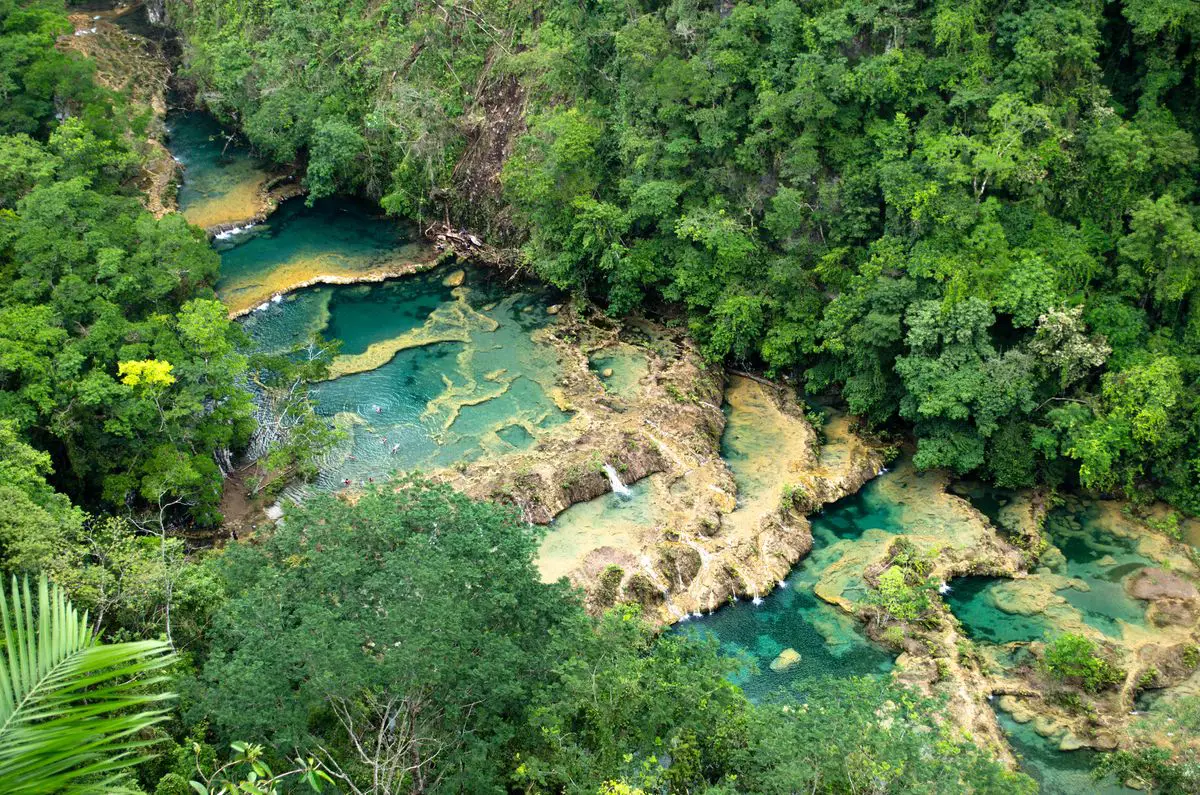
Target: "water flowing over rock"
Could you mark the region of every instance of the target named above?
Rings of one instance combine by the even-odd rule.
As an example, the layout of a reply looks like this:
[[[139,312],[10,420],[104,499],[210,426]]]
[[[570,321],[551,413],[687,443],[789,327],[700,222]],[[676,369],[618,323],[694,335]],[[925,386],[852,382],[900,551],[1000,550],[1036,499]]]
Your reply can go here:
[[[605,463],[603,469],[608,478],[611,488],[614,493],[623,497],[629,497],[631,493],[629,488],[622,482],[616,470],[611,464]]]

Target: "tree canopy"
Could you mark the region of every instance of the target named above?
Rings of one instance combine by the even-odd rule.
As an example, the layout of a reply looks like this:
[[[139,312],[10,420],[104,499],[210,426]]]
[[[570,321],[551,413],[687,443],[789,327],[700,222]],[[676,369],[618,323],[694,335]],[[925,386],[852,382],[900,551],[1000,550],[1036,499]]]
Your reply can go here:
[[[285,4],[200,0],[170,6],[186,35],[185,67],[210,107],[273,157],[303,160],[313,192],[362,191],[396,213],[456,217],[485,228],[507,226],[531,269],[556,284],[582,292],[618,314],[667,303],[682,310],[708,355],[801,377],[810,391],[834,390],[875,426],[914,433],[919,465],[979,473],[1007,486],[1068,483],[1138,499],[1165,498],[1192,512],[1200,511],[1197,382],[1197,69],[1195,40],[1200,18],[1188,2],[1065,0],[1009,4],[762,0],[708,6],[687,2],[406,4],[389,2],[298,10]],[[499,197],[478,189],[481,151],[504,187]],[[492,127],[520,131],[505,140],[490,139]]]

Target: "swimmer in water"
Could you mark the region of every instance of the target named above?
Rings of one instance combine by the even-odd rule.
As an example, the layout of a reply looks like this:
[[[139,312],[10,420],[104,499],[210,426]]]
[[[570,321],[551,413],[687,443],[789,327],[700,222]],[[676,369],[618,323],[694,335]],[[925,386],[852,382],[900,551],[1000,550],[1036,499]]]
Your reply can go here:
[[[349,479],[344,479],[343,483],[344,483],[345,486],[349,486],[351,484],[351,480]]]

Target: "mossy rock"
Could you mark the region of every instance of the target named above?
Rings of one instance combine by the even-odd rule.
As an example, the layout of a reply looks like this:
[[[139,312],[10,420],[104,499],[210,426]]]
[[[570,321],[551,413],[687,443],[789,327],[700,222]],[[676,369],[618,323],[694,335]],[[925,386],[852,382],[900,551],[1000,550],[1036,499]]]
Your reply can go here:
[[[609,564],[600,575],[596,587],[593,592],[592,599],[597,606],[608,607],[615,603],[625,573],[621,566]]]
[[[638,572],[629,577],[625,585],[626,595],[632,600],[646,607],[656,604],[662,600],[662,595],[658,588],[648,576],[643,573]]]

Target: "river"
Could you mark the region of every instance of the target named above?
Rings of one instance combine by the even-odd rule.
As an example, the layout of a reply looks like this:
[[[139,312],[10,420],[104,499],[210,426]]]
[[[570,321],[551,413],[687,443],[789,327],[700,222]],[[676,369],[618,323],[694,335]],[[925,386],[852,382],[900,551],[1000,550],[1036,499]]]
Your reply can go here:
[[[334,489],[380,481],[396,473],[444,469],[527,449],[576,416],[558,390],[567,362],[538,332],[558,322],[553,308],[563,298],[542,285],[502,280],[493,272],[472,266],[433,265],[433,254],[412,227],[380,216],[373,207],[348,199],[323,200],[310,207],[292,198],[266,220],[225,231],[213,241],[223,260],[218,292],[260,351],[280,351],[313,336],[342,341],[331,379],[313,388],[317,410],[345,436],[323,463],[316,487]],[[853,604],[864,595],[862,568],[895,538],[912,532],[958,534],[966,502],[944,495],[945,481],[901,466],[812,517],[813,550],[772,591],[701,613],[689,610],[677,630],[709,636],[748,663],[736,678],[753,699],[796,681],[829,676],[889,675],[896,653],[866,638],[857,619],[833,602]],[[1109,504],[1074,501],[1050,514],[1047,537],[1052,546],[1029,577],[1018,580],[966,576],[949,582],[946,603],[968,637],[999,667],[1020,665],[1023,645],[1058,632],[1089,628],[1117,641],[1146,632],[1145,606],[1126,595],[1123,579],[1159,558]],[[172,151],[186,171],[178,196],[180,211],[196,225],[222,228],[256,216],[269,170],[204,114],[174,113],[168,121]],[[661,473],[639,479],[624,493],[613,492],[571,506],[554,518],[540,552],[543,577],[554,580],[573,571],[593,548],[634,549],[662,530],[664,504],[678,486]],[[746,379],[733,379],[726,395],[720,451],[736,486],[737,507],[728,522],[750,521],[779,501],[780,460],[801,454],[811,440],[798,430],[791,435],[777,414]],[[1087,775],[1088,752],[1059,753],[1057,734],[1044,737],[1001,711],[1001,723],[1027,770],[1050,792],[1097,791]],[[619,397],[647,382],[655,357],[650,348],[622,342],[591,356],[589,363],[621,412]],[[977,493],[975,504],[994,519],[1002,495]],[[955,512],[945,512],[946,499],[957,500]],[[379,283],[330,284],[365,278]]]

